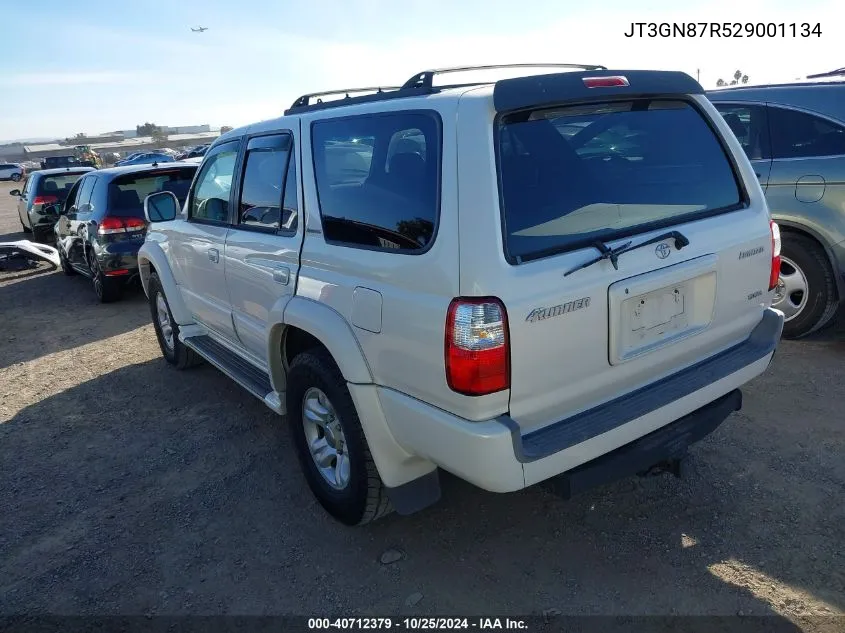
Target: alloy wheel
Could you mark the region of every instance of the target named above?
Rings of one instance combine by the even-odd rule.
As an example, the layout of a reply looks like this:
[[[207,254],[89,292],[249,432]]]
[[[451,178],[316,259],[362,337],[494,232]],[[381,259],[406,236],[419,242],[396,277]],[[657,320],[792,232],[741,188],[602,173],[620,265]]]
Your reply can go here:
[[[797,317],[803,310],[807,304],[809,286],[806,275],[794,261],[786,257],[781,256],[781,269],[773,300],[773,306],[784,313],[784,321],[789,321]]]
[[[302,405],[302,422],[309,451],[318,471],[326,483],[336,490],[343,490],[350,482],[350,460],[342,426],[333,406],[324,392],[318,388],[312,386],[304,393]]]

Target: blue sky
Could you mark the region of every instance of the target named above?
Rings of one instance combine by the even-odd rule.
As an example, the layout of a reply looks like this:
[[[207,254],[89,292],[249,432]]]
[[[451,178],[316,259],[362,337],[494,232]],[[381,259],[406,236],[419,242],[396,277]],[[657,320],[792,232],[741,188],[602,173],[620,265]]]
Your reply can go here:
[[[845,65],[845,22],[839,0],[742,0],[676,0],[576,2],[564,0],[533,0],[523,3],[499,0],[132,0],[46,0],[4,3],[0,32],[0,56],[7,61],[0,72],[0,139],[66,136],[79,132],[95,133],[129,128],[146,121],[172,126],[204,123],[235,126],[280,115],[297,95],[314,90],[380,83],[394,84],[427,67],[487,63],[553,61],[603,64],[610,67],[679,69],[694,75],[699,68],[706,88],[739,67],[755,82],[785,80]],[[630,39],[623,36],[633,22],[708,21],[821,22],[823,36],[811,39]],[[191,33],[190,26],[208,26],[206,33]]]

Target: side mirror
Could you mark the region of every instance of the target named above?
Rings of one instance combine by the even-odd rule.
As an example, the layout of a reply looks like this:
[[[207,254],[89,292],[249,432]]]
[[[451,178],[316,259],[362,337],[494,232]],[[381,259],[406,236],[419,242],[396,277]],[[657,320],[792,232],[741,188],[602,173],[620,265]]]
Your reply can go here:
[[[14,189],[10,191],[9,190],[9,195],[15,196],[19,196],[21,195],[21,191],[18,189]]]
[[[151,194],[146,197],[143,204],[145,217],[149,223],[170,221],[174,220],[180,209],[178,200],[172,192],[166,191],[162,191]]]

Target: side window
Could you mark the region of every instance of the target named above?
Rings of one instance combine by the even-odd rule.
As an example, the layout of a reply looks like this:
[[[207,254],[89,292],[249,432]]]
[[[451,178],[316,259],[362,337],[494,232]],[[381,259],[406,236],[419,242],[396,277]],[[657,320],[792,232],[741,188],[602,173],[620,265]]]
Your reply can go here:
[[[33,180],[33,176],[30,176],[25,179],[24,185],[21,191],[22,191],[22,197],[26,197],[28,195],[31,188],[31,184]]]
[[[318,197],[325,241],[355,247],[411,253],[426,249],[433,239],[439,209],[440,135],[439,122],[434,113],[402,112],[317,121],[312,128],[312,140]]]
[[[280,229],[282,220],[282,206],[284,179],[291,146],[291,138],[288,134],[254,137],[248,143],[239,203],[240,224],[244,226],[275,231]]]
[[[63,203],[63,207],[66,212],[69,212],[70,208],[75,205],[75,202],[78,197],[78,195],[82,183],[82,179],[78,179],[72,186],[68,192],[68,194]]]
[[[224,222],[228,221],[229,200],[234,172],[240,141],[233,141],[216,146],[204,162],[194,190],[189,211],[189,218],[219,222]]]
[[[769,137],[765,109],[761,106],[741,104],[724,104],[718,103],[714,105],[720,113],[739,141],[749,159],[753,160],[770,158]]]
[[[96,181],[96,178],[92,176],[86,176],[82,181],[75,200],[71,205],[75,206],[77,211],[85,204],[88,204]]]
[[[769,106],[770,127],[772,135],[772,150],[773,158],[794,158],[845,155],[845,128],[822,118],[793,110]]]

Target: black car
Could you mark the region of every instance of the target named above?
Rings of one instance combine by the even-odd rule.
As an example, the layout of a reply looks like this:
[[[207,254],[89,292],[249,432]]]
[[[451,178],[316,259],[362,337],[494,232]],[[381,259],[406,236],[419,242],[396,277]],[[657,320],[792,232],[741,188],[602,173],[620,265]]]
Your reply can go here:
[[[143,200],[149,194],[161,191],[171,191],[183,204],[198,165],[171,162],[157,166],[141,165],[111,168],[89,172],[74,185],[63,204],[48,208],[59,215],[54,231],[62,269],[66,275],[82,274],[92,279],[94,290],[100,302],[109,302],[119,299],[125,286],[138,278],[137,253],[144,240],[147,228],[143,208]]]
[[[87,167],[73,169],[69,168],[34,171],[27,177],[22,188],[9,191],[10,195],[18,197],[18,213],[23,231],[27,233],[33,233],[36,240],[51,236],[53,232],[53,227],[57,218],[56,214],[43,211],[46,207],[49,211],[52,206],[63,203],[73,186],[80,177],[92,169]]]
[[[41,161],[41,168],[44,169],[70,168],[85,167],[96,167],[94,162],[86,160],[81,160],[72,155],[65,155],[63,156],[59,156],[47,157]]]

